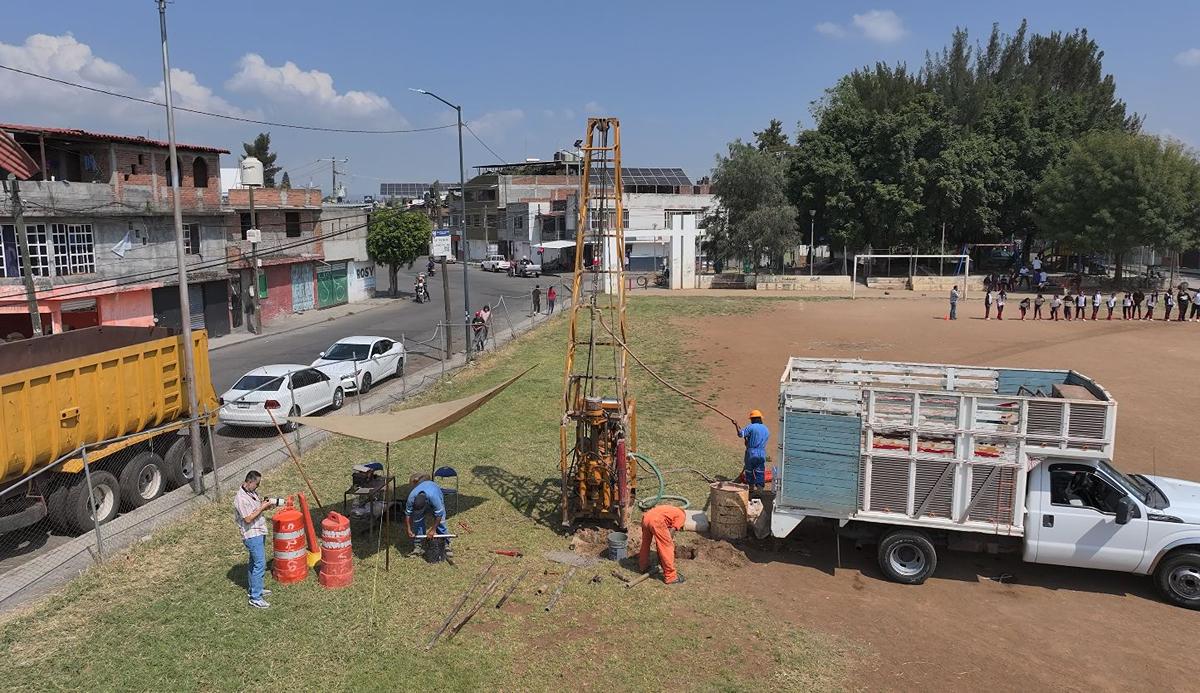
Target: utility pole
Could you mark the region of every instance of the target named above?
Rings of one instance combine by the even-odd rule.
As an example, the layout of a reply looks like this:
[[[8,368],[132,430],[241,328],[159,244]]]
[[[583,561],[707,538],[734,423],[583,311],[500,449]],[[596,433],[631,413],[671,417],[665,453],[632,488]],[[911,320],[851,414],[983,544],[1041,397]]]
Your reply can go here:
[[[157,0],[160,17],[160,29],[169,150],[174,216],[175,237],[183,348],[182,376],[185,384],[190,422],[190,445],[192,464],[192,486],[197,494],[203,494],[204,459],[201,446],[197,389],[195,378],[195,357],[190,318],[190,306],[184,243],[179,183],[181,174],[177,155],[175,125],[166,22],[166,0]]]
[[[445,342],[445,350],[446,358],[449,359],[453,355],[451,324],[452,322],[452,311],[450,303],[450,293],[448,283],[448,272],[446,259],[444,255],[440,260],[441,268],[445,319],[446,323]]]
[[[23,217],[23,208],[19,194],[19,184],[15,175],[11,173],[8,176],[9,190],[11,195],[14,219],[19,247],[19,252],[22,264],[22,271],[31,323],[33,337],[38,337],[44,334],[37,302],[28,243],[27,231]]]
[[[262,323],[259,302],[260,270],[257,255],[257,248],[261,233],[256,224],[256,212],[254,196],[255,185],[248,185],[250,214],[250,226],[255,231],[251,239],[252,284],[251,299],[253,333],[262,335]]]
[[[319,161],[329,161],[331,164],[331,181],[332,187],[330,193],[331,200],[337,202],[337,176],[339,172],[335,169],[338,163],[348,163],[349,159],[345,158],[339,159],[335,157],[328,157],[330,158],[319,159]]]

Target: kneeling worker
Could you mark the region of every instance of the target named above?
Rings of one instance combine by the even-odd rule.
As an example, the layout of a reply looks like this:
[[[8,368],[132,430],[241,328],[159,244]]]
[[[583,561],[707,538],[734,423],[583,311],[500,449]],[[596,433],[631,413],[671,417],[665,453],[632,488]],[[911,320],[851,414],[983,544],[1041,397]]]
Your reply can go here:
[[[746,449],[744,457],[744,472],[745,480],[752,490],[762,490],[765,484],[766,448],[769,437],[769,430],[763,423],[763,416],[760,410],[754,409],[749,414],[751,423],[744,428],[738,430],[738,436],[744,439]]]
[[[427,533],[430,537],[435,534],[445,535],[450,533],[445,523],[446,513],[443,493],[440,487],[425,474],[414,474],[410,479],[412,489],[408,495],[405,507],[405,519],[408,537],[413,540],[412,556],[421,556],[424,552],[423,538],[427,535],[425,526],[427,513],[432,512],[437,522],[436,527]],[[444,555],[449,558],[453,557],[448,537],[444,545]]]
[[[639,571],[645,573],[649,568],[649,556],[651,540],[655,542],[665,584],[679,584],[685,582],[684,577],[675,571],[675,553],[672,533],[683,527],[687,516],[681,508],[670,505],[658,505],[644,512],[641,518],[642,537],[639,553]]]

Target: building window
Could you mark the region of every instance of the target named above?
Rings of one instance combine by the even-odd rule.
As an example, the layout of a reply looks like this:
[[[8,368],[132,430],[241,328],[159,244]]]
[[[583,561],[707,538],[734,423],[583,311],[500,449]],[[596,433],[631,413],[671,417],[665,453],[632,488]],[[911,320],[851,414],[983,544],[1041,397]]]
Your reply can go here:
[[[130,172],[132,175],[136,175],[138,171],[137,168],[137,164],[131,164],[130,167]]]
[[[300,212],[285,212],[285,218],[286,236],[290,238],[296,238],[301,236]]]
[[[203,157],[197,156],[193,161],[192,170],[193,168],[193,186],[197,188],[204,188],[208,187],[208,169],[207,164]]]
[[[519,216],[514,218],[514,228],[519,229],[524,229],[524,221],[525,221],[524,217]]]
[[[95,273],[95,259],[93,231],[91,224],[52,224],[52,240],[54,251],[54,273],[58,276]]]
[[[592,231],[599,231],[601,218],[600,210],[593,209],[589,215],[590,221],[590,227]],[[607,230],[614,228],[616,217],[616,212],[613,208],[604,211],[604,216],[607,221],[604,228]],[[629,210],[622,210],[622,228],[629,229]]]
[[[137,157],[137,161],[138,165],[143,165],[144,163],[144,155],[142,154],[138,154]]]
[[[247,233],[248,229],[252,228],[252,218],[250,212],[242,212],[240,215],[240,220],[241,240],[247,240]]]
[[[34,276],[47,277],[51,276],[50,252],[45,225],[26,225],[32,272]],[[3,272],[0,276],[9,277],[21,277],[23,271],[15,225],[6,225],[0,226],[0,246],[3,250]]]
[[[200,224],[194,223],[183,224],[185,253],[199,255],[201,254],[201,229]]]

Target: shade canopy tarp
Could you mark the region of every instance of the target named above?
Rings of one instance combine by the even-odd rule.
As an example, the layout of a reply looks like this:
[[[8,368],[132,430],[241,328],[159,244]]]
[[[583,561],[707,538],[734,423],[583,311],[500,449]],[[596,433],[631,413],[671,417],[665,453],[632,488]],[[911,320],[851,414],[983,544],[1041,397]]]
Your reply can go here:
[[[461,420],[481,407],[528,372],[528,370],[490,389],[461,399],[418,407],[389,413],[327,417],[315,417],[311,416],[289,417],[289,421],[338,434],[381,443],[393,443],[417,438],[435,433]]]

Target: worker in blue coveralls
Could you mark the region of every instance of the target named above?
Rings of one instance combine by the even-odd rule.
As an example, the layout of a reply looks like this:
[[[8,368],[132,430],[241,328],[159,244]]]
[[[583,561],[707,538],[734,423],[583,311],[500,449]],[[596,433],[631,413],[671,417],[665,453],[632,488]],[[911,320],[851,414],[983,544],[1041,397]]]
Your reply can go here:
[[[416,474],[409,478],[412,489],[408,495],[405,507],[405,519],[408,537],[413,541],[413,550],[411,556],[419,557],[424,554],[423,539],[427,536],[450,534],[446,525],[446,509],[442,490],[428,475]],[[431,512],[436,520],[436,526],[426,533],[426,517]],[[444,541],[444,556],[452,559],[453,554],[450,548],[450,542],[447,537]]]
[[[763,489],[765,482],[766,448],[769,437],[769,429],[763,424],[761,411],[756,409],[749,412],[750,422],[745,428],[738,429],[738,436],[744,439],[746,449],[744,457],[744,474],[746,482],[752,491]]]

